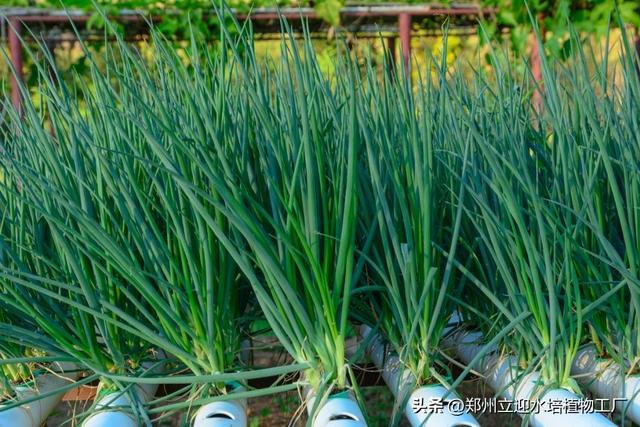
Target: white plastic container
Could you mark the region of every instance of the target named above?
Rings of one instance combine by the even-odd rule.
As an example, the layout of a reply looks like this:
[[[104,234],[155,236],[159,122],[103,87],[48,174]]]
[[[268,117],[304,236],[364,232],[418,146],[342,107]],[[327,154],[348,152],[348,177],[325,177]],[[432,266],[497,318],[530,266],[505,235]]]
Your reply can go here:
[[[44,422],[63,397],[64,393],[59,393],[2,412],[0,407],[0,427],[40,427]],[[55,363],[54,368],[60,374],[46,373],[35,378],[35,386],[20,386],[16,387],[16,392],[18,399],[23,400],[29,399],[41,394],[52,392],[63,387],[76,380],[79,375],[75,372],[71,372],[77,369],[75,365],[67,363]]]

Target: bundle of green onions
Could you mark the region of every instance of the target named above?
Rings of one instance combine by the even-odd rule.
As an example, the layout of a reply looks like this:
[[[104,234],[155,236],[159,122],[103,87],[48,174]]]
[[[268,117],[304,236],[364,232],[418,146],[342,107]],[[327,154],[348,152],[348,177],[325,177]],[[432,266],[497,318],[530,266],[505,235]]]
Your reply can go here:
[[[219,128],[221,143],[211,147],[172,137],[172,145],[192,159],[193,172],[209,178],[210,182],[194,183],[180,171],[175,170],[171,154],[164,150],[158,152],[166,166],[173,171],[184,195],[194,203],[219,207],[219,212],[243,238],[244,243],[240,245],[228,239],[220,219],[206,209],[199,209],[199,219],[225,244],[251,285],[265,317],[281,344],[301,366],[307,366],[305,377],[314,395],[325,396],[349,386],[349,365],[345,353],[345,341],[349,331],[350,296],[358,280],[359,262],[356,253],[356,182],[358,175],[359,131],[357,114],[358,88],[346,77],[332,84],[322,73],[309,42],[304,42],[302,53],[297,45],[282,40],[282,62],[270,68],[257,63],[252,45],[243,45],[242,57],[239,48],[231,48],[231,62],[220,69],[221,76],[233,70],[235,77],[225,80],[229,94],[214,104],[223,108],[232,103],[226,97],[233,97],[237,110],[222,118]],[[345,75],[356,78],[355,72],[348,63],[343,65]]]

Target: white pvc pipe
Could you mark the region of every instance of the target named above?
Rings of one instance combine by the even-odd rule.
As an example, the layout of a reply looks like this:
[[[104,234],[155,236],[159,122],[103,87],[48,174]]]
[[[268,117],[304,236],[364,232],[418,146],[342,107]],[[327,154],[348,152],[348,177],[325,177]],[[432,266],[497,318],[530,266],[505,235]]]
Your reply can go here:
[[[404,413],[411,425],[415,427],[421,426],[428,427],[481,427],[472,414],[465,410],[462,400],[440,384],[420,387],[412,392],[404,408]],[[376,367],[381,370],[383,379],[389,388],[397,399],[404,385],[413,383],[412,374],[402,366],[397,356],[391,352],[385,353],[385,347],[379,337],[375,336],[370,341],[368,348],[368,353]],[[361,328],[361,335],[366,338],[371,334],[371,329],[364,324]]]
[[[596,349],[593,345],[589,345],[579,350],[572,366],[572,373],[578,377],[577,379],[596,395],[602,398],[613,399],[621,399],[620,403],[616,405],[616,410],[624,411],[626,416],[636,423],[640,424],[640,377],[636,376],[626,377],[620,366],[611,360],[599,358]]]
[[[81,427],[138,427],[137,417],[128,410],[132,407],[133,403],[129,394],[122,392],[114,392],[101,397],[96,403],[95,410],[100,412],[94,413],[84,420]],[[144,384],[142,385],[135,385],[133,389],[137,399],[141,403],[145,403],[152,399],[158,387],[156,384]]]
[[[246,399],[214,402],[204,405],[199,409],[194,420],[193,427],[247,427],[246,404]]]
[[[424,386],[414,390],[410,396],[405,408],[405,414],[410,424],[415,427],[421,426],[432,427],[480,427],[480,425],[469,411],[465,409],[463,400],[445,388],[444,386],[438,384],[436,385]],[[437,404],[432,407],[429,402],[434,402]]]
[[[385,352],[385,346],[377,335],[371,338],[367,347],[367,352],[374,364],[381,372],[381,376],[394,395],[396,395],[403,385],[412,382],[411,373],[404,369],[397,356],[390,352]],[[366,325],[362,325],[360,329],[360,334],[364,339],[368,339],[372,331],[370,327]]]
[[[358,404],[350,392],[333,396],[329,396],[322,406],[317,411],[311,425],[313,427],[366,427],[366,422]],[[311,416],[315,403],[315,397],[311,390],[307,395],[307,411]]]
[[[131,392],[133,392],[138,402],[143,404],[149,401],[154,397],[159,384],[135,384],[129,393],[119,391],[107,394],[97,400],[94,408],[97,412],[86,418],[82,423],[82,427],[138,427],[137,417],[131,410],[135,402],[131,400]],[[148,369],[152,367],[155,363],[151,362],[144,362],[141,367]],[[159,353],[160,358],[165,358],[164,353]],[[161,369],[158,365],[155,370]]]
[[[508,402],[515,404],[522,402],[531,402],[531,413],[517,413],[524,417],[529,416],[529,422],[533,427],[615,427],[616,425],[601,414],[581,411],[569,411],[565,405],[575,405],[578,409],[586,407],[580,404],[580,397],[569,391],[561,388],[548,390],[541,396],[537,395],[541,388],[539,372],[529,373],[523,377],[519,376],[519,371],[517,361],[514,357],[502,357],[495,352],[487,354],[479,363],[472,367],[485,375],[485,381],[494,391],[501,391],[501,396]],[[483,346],[477,344],[482,334],[462,331],[454,334],[448,340],[456,350],[458,358],[469,365],[474,357],[482,350]]]
[[[194,419],[193,427],[247,427],[247,399],[236,399],[232,400],[213,402],[204,405],[198,410]],[[246,390],[241,385],[233,391],[240,392]]]
[[[0,427],[40,427],[52,411],[58,404],[65,393],[58,393],[2,412],[2,407],[0,404]],[[68,372],[73,371],[77,368],[74,364],[59,363],[55,363],[57,374],[49,373],[35,377],[35,386],[17,386],[15,390],[19,400],[26,400],[61,388],[76,380],[79,375],[75,372]]]

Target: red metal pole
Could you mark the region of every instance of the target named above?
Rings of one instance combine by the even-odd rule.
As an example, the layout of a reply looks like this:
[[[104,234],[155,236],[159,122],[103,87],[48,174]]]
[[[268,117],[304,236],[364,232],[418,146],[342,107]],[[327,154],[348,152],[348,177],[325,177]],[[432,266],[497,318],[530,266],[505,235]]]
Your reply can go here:
[[[403,59],[403,63],[406,69],[409,70],[410,61],[411,55],[411,15],[408,13],[399,13],[398,18],[399,33],[401,48],[401,54]]]
[[[545,38],[544,17],[541,13],[538,17],[539,21],[540,41],[534,36],[531,54],[531,71],[533,76],[534,82],[538,84],[538,88],[534,92],[532,96],[533,106],[537,112],[542,112],[544,88],[542,72],[542,62],[541,55],[544,55],[544,51],[541,52],[539,48],[539,43],[544,43]]]
[[[11,76],[12,103],[18,112],[21,112],[21,103],[20,84],[24,82],[23,69],[23,56],[22,47],[20,39],[20,35],[22,31],[22,23],[17,19],[11,19],[9,22],[8,37],[9,47],[12,63],[16,74]]]
[[[531,71],[535,82],[542,83],[542,69],[541,58],[539,49],[538,40],[534,38],[531,51]]]
[[[640,28],[637,28],[636,31],[635,45],[636,53],[636,70],[639,76],[640,76]]]

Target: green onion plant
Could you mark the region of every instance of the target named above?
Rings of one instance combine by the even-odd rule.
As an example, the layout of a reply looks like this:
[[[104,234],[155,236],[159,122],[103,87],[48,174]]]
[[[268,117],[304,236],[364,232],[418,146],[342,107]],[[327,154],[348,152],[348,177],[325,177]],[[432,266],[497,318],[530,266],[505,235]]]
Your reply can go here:
[[[361,209],[364,217],[371,216],[363,225],[374,223],[374,231],[367,269],[372,291],[382,287],[378,295],[372,295],[372,326],[378,326],[416,382],[413,386],[436,382],[449,383],[451,379],[449,369],[438,349],[443,331],[457,303],[447,296],[455,290],[463,290],[458,284],[451,286],[458,270],[453,268],[463,212],[459,206],[465,188],[461,184],[468,135],[458,117],[458,103],[448,101],[452,89],[447,81],[446,64],[442,62],[433,66],[439,73],[437,79],[421,76],[414,90],[409,83],[404,70],[385,74],[380,84],[374,70],[368,73],[366,101],[359,105],[366,151],[367,176],[361,180]],[[443,52],[446,57],[446,40]]]

